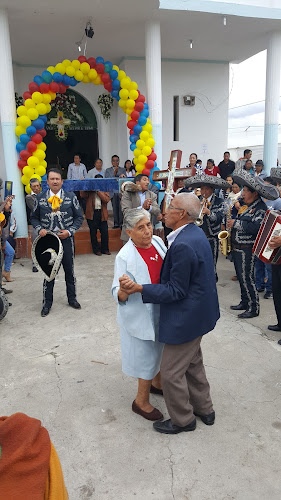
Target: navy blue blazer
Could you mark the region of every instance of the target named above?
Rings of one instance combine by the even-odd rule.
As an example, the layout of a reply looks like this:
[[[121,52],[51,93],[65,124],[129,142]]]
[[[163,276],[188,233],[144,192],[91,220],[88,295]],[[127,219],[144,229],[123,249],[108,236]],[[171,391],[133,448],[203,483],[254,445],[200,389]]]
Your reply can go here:
[[[203,231],[194,224],[188,224],[178,235],[167,252],[162,268],[160,278],[160,284],[149,284],[143,286],[143,303],[160,303],[160,310],[159,341],[168,344],[180,344],[188,342],[213,330],[220,315],[212,253],[210,245]]]

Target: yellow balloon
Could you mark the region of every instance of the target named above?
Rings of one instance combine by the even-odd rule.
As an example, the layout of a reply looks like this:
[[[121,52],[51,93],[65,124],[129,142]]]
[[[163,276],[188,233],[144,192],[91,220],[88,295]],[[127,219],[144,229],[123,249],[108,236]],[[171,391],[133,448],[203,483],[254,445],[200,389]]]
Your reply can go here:
[[[48,104],[51,102],[51,96],[47,93],[46,93],[42,95],[43,99],[43,103],[47,105]]]
[[[46,104],[46,114],[48,114],[51,110],[51,105],[50,104]]]
[[[68,67],[71,63],[71,61],[67,59],[63,60],[62,64],[66,67]]]
[[[89,83],[90,81],[89,77],[87,76],[89,75],[84,74],[83,78],[82,82],[83,80],[83,83]]]
[[[30,119],[30,120],[34,120],[38,118],[39,114],[38,110],[33,108],[30,108],[27,113],[27,114]]]
[[[89,79],[92,81],[96,78],[98,74],[97,75],[97,71],[93,68],[92,70],[91,68],[88,74]]]
[[[41,144],[37,144],[37,150],[40,149],[38,150],[46,151],[46,144],[43,142],[39,143]]]
[[[42,159],[41,164],[46,170],[47,166],[47,162],[44,160],[43,161]]]
[[[25,185],[25,191],[28,195],[29,194],[31,193],[31,189],[29,184]]]
[[[25,166],[22,171],[24,176],[25,176],[30,179],[34,173],[34,169],[29,166]]]
[[[135,106],[135,101],[131,99],[128,99],[127,102],[127,107],[133,109]]]
[[[46,169],[41,165],[39,165],[35,170],[35,174],[36,174],[42,177],[45,175],[46,171]]]
[[[78,70],[80,67],[80,62],[77,60],[73,60],[71,64],[75,69],[76,70]]]
[[[87,62],[83,62],[80,67],[80,71],[84,74],[88,74],[90,70],[91,69],[89,64]]]
[[[36,105],[35,104],[32,99],[27,99],[24,104],[27,109],[34,108],[35,108]]]
[[[128,120],[129,119],[132,112],[132,108],[126,108],[125,111],[128,116]]]
[[[149,137],[149,133],[146,131],[142,131],[140,134],[140,139],[141,139],[146,142],[147,141]]]
[[[74,67],[72,66],[74,65],[70,65],[66,67],[66,73],[69,77],[73,77],[75,75],[75,71],[76,71]]]
[[[83,76],[84,76],[82,72],[79,70],[78,69],[75,73],[75,78],[77,81],[81,81],[83,80]]]
[[[17,108],[17,113],[19,117],[26,115],[27,115],[27,110],[25,106],[22,105]]]
[[[133,163],[136,165],[138,162],[138,158],[134,157],[133,159]]]
[[[136,164],[135,169],[137,173],[141,173],[143,171],[144,167],[144,165],[142,164]]]
[[[121,70],[119,70],[118,74],[118,78],[120,81],[120,83],[122,79],[126,77],[126,75],[125,71]]]
[[[147,156],[143,155],[142,153],[138,158],[138,162],[141,164],[145,164],[147,161]]]
[[[131,81],[130,88],[130,90],[137,90],[138,88],[138,86],[136,82],[135,81]]]
[[[18,137],[23,134],[25,134],[26,130],[21,126],[17,126],[15,129],[15,133]]]
[[[27,162],[30,167],[35,168],[39,165],[39,159],[33,156],[32,156],[28,158]]]
[[[39,103],[41,104],[37,104],[36,106],[37,112],[38,110],[39,115],[43,115],[47,113],[47,106],[43,103]]]
[[[34,173],[32,177],[38,179],[41,184],[41,176],[35,173],[35,175]]]
[[[142,150],[142,152],[145,156],[149,156],[152,152],[152,150],[150,146],[146,145],[145,145]]]
[[[142,150],[137,148],[134,150],[134,153],[135,157],[138,157],[140,154],[141,156]]]
[[[21,178],[21,182],[25,185],[29,184],[29,178],[27,176],[23,175]]]
[[[43,97],[41,93],[39,92],[34,92],[32,95],[32,100],[37,104],[42,103],[43,99]]]
[[[62,63],[58,63],[55,68],[55,71],[58,72],[63,75],[65,74],[65,67]]]
[[[124,109],[127,105],[127,101],[122,99],[120,99],[118,103],[120,107]]]
[[[135,89],[131,90],[130,89],[129,96],[130,99],[135,101],[138,97],[139,95],[137,91],[138,90],[133,90]]]
[[[55,93],[51,91],[49,91],[49,95],[51,96],[51,100],[55,100],[56,96],[56,93]]]
[[[131,81],[129,77],[125,77],[127,78],[123,78],[120,83],[121,83],[121,87],[127,89],[131,88],[130,87],[130,85]]]
[[[118,73],[119,71],[119,67],[117,65],[113,65],[112,69],[117,71]]]
[[[55,67],[54,66],[50,66],[47,68],[47,72],[48,70],[53,76],[53,74],[55,71]]]
[[[129,91],[126,89],[121,89],[119,92],[119,94],[120,98],[126,100],[124,99],[128,99],[129,95]]]
[[[146,142],[146,145],[152,148],[152,146],[153,148],[155,144],[155,140],[153,138],[149,138]]]
[[[142,150],[145,145],[145,142],[141,139],[139,139],[136,143],[137,148],[141,150]]]
[[[40,149],[38,149],[33,153],[33,157],[34,157],[39,160],[38,163],[45,159],[46,155],[45,152]]]
[[[31,119],[29,117],[29,113],[28,116],[22,116],[17,119],[17,124],[25,129],[31,125]],[[29,112],[31,110],[28,110],[28,114]]]
[[[150,123],[145,123],[147,124],[143,126],[143,131],[147,131],[149,134],[152,130],[152,127]]]
[[[101,83],[101,79],[99,73],[97,76],[93,81],[94,84],[96,85],[100,85]]]

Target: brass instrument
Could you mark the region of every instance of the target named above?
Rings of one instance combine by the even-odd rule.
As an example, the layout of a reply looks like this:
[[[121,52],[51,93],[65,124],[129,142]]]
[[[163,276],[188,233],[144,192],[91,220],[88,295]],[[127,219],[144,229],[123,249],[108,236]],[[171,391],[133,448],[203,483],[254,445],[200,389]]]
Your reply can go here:
[[[225,257],[226,257],[230,254],[232,250],[231,243],[231,231],[229,230],[223,230],[218,234],[219,244],[220,250]],[[229,205],[226,216],[226,222],[231,219],[231,212],[233,205],[236,203],[237,199],[235,202]]]
[[[193,222],[198,226],[202,226],[203,222],[204,214],[203,212],[204,208],[208,207],[208,200],[205,198],[204,198],[200,212],[197,219]]]

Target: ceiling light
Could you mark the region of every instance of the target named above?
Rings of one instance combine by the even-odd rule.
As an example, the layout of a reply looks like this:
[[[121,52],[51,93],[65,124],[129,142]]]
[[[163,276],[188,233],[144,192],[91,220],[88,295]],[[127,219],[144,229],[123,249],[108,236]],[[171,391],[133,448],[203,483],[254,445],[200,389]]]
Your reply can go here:
[[[227,19],[225,15],[223,18],[223,23],[225,27],[227,23]]]
[[[192,50],[193,46],[193,41],[191,38],[189,42],[190,42],[190,47]]]

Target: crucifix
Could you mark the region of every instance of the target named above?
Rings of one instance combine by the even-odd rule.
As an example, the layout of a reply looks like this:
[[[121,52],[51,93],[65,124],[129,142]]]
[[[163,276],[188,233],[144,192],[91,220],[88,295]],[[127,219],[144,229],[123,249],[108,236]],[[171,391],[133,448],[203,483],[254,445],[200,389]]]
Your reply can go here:
[[[196,168],[192,167],[180,168],[182,154],[182,150],[172,150],[168,170],[161,170],[153,172],[153,181],[167,181],[164,200],[163,205],[163,214],[164,214],[172,199],[175,195],[178,188],[179,180],[183,180],[196,174]]]
[[[58,111],[57,116],[57,118],[52,118],[50,119],[50,123],[54,125],[57,125],[58,129],[58,136],[62,139],[66,138],[65,137],[65,126],[66,126],[71,124],[71,120],[64,117],[63,111]]]

